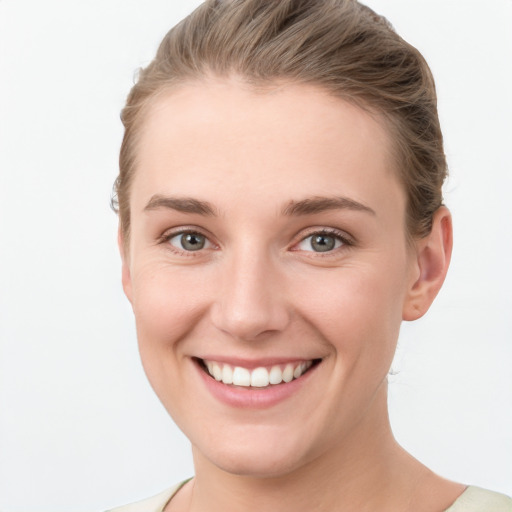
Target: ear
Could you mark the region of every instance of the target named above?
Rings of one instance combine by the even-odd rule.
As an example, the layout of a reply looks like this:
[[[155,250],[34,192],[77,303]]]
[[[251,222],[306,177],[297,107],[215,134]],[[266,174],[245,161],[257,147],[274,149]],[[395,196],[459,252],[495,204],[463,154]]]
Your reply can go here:
[[[118,246],[122,262],[122,284],[124,292],[131,304],[132,301],[132,286],[131,277],[128,254],[129,249],[126,244],[122,230],[120,225],[118,232]]]
[[[453,242],[453,235],[451,215],[448,209],[442,205],[434,214],[431,232],[425,237],[415,242],[415,275],[412,279],[404,304],[402,318],[409,321],[418,319],[426,313],[440,289],[445,279],[450,262]]]

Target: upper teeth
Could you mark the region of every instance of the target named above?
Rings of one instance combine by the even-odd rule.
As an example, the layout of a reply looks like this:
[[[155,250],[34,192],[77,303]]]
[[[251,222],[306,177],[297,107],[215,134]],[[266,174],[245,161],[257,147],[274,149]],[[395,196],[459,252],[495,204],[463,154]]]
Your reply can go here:
[[[275,385],[279,384],[283,382],[287,383],[299,377],[308,369],[312,366],[313,361],[305,361],[298,363],[289,363],[283,366],[277,365],[270,367],[258,367],[252,370],[246,368],[213,361],[203,360],[210,375],[218,381],[222,381],[225,384],[232,384],[238,386],[266,387],[270,384]]]

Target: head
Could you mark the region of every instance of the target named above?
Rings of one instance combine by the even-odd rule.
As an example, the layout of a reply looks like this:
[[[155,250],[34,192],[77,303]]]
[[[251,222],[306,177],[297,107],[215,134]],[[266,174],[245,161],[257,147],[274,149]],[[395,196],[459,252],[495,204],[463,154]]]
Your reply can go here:
[[[444,279],[451,246],[449,213],[441,205],[441,186],[446,171],[433,82],[423,57],[395,34],[386,21],[355,1],[226,0],[207,2],[167,34],[154,61],[143,71],[130,94],[122,116],[126,128],[117,183],[124,287],[135,313],[141,355],[148,378],[167,409],[191,440],[199,461],[237,474],[266,476],[287,474],[328,454],[337,455],[383,438],[386,422],[386,376],[393,357],[401,321],[419,318],[428,308]],[[282,383],[270,382],[272,372]]]

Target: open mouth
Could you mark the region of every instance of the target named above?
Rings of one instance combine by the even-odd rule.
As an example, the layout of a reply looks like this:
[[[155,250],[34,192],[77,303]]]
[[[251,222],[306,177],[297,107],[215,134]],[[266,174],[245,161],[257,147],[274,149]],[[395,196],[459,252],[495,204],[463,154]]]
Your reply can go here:
[[[321,359],[308,360],[293,362],[265,367],[263,366],[251,369],[216,361],[197,359],[200,366],[207,374],[217,381],[228,385],[260,389],[280,385],[300,378],[314,366],[320,363]]]

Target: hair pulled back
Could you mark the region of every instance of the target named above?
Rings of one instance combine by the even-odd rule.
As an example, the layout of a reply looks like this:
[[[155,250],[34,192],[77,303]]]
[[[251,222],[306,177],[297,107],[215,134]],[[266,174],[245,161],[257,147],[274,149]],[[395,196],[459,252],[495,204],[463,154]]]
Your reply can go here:
[[[209,76],[237,75],[256,88],[270,86],[278,80],[319,86],[334,95],[378,114],[384,119],[390,134],[398,173],[407,193],[407,230],[410,237],[423,237],[431,231],[433,213],[442,205],[442,186],[447,170],[438,116],[435,86],[429,67],[420,53],[397,34],[387,20],[355,0],[207,0],[167,33],[160,45],[155,58],[145,69],[140,70],[137,81],[130,92],[121,115],[125,130],[120,153],[120,172],[114,186],[113,208],[120,214],[121,230],[126,240],[129,236],[130,222],[130,188],[137,165],[137,140],[149,105],[160,94],[188,81],[204,79]]]

